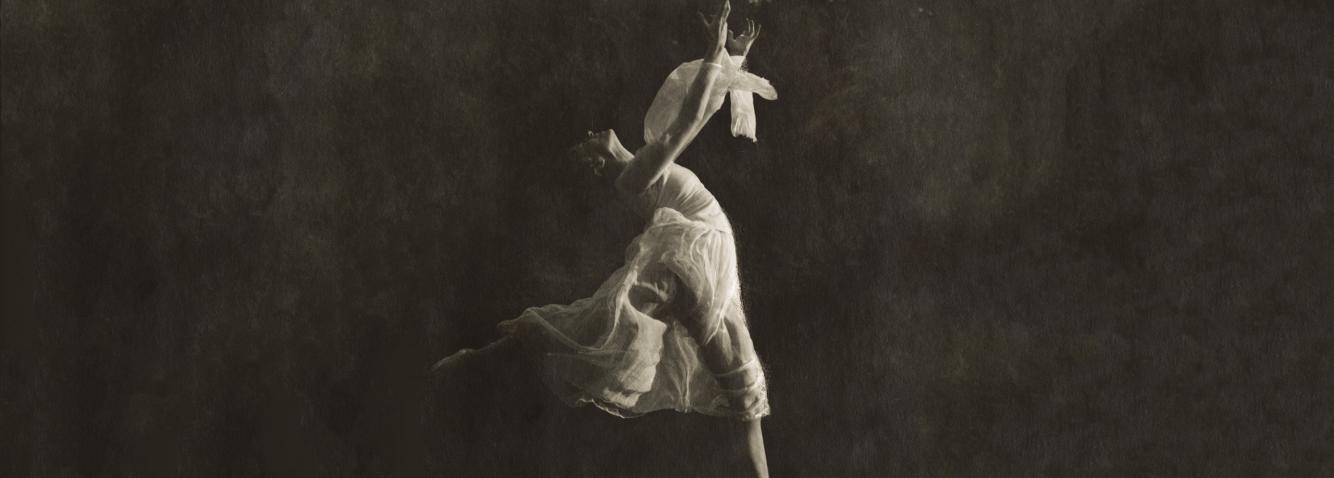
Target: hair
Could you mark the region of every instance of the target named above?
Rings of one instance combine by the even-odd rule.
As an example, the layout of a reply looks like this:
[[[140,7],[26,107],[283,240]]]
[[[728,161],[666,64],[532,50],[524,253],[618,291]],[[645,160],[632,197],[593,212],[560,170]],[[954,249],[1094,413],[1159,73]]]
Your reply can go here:
[[[589,140],[585,139],[566,150],[566,157],[568,161],[584,164],[590,164],[595,174],[600,176],[605,167],[606,159],[600,155],[594,154],[589,151]]]

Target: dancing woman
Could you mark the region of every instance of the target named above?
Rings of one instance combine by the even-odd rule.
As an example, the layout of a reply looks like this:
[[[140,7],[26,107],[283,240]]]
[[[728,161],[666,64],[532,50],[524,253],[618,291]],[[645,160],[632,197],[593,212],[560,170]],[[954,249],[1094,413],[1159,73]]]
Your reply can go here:
[[[732,228],[720,204],[691,171],[675,162],[719,107],[723,96],[755,93],[773,99],[774,93],[766,81],[743,71],[729,52],[743,59],[760,31],[752,21],[741,35],[733,37],[726,26],[731,4],[725,2],[717,15],[704,21],[712,37],[705,58],[682,65],[667,79],[646,119],[646,145],[631,154],[611,130],[593,134],[573,149],[577,160],[611,183],[629,205],[649,223],[628,248],[625,265],[612,274],[591,297],[568,304],[530,308],[516,318],[499,324],[506,337],[479,351],[466,350],[441,361],[435,368],[439,372],[466,362],[470,357],[519,348],[538,354],[545,383],[560,398],[571,405],[592,404],[616,416],[631,417],[662,409],[701,413],[735,420],[734,434],[746,443],[747,457],[756,476],[768,476],[760,420],[769,413],[765,376],[753,346],[743,311]]]

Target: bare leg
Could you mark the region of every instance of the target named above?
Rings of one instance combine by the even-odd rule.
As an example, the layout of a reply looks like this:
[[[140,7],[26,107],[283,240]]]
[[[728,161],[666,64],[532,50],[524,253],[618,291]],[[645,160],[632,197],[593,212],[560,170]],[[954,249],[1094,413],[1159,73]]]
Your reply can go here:
[[[736,423],[737,435],[744,435],[738,438],[746,443],[747,452],[754,475],[753,476],[765,478],[769,477],[767,466],[767,459],[763,439],[760,419],[756,419]]]
[[[716,374],[731,372],[738,360],[737,356],[743,348],[753,347],[745,330],[733,330],[726,323],[706,342],[701,341],[697,330],[688,325],[688,329],[695,338],[700,350],[702,361],[706,367]],[[761,422],[759,418],[745,421],[734,421],[732,439],[745,444],[745,451],[753,472],[754,477],[768,478],[767,459],[762,433]],[[732,403],[738,409],[745,409],[747,404],[743,403]],[[734,397],[742,401],[745,397]]]
[[[517,350],[520,345],[517,340],[510,336],[506,336],[479,349],[472,349],[464,348],[436,362],[431,368],[431,377],[438,378],[455,373],[460,369],[468,366],[465,364],[481,360],[487,360],[502,355],[514,355],[513,350]]]
[[[744,328],[736,329],[731,323],[721,327],[706,342],[703,327],[698,322],[683,319],[686,329],[699,346],[701,360],[708,369],[716,374],[732,371],[737,365],[737,355],[745,350],[754,351],[748,332]],[[666,291],[684,291],[682,299],[686,303],[677,305],[682,310],[689,310],[688,304],[694,300],[689,297],[688,290],[679,278],[664,268],[649,268],[641,273],[640,280],[630,291],[631,304],[646,315],[657,317],[659,310],[674,307],[668,302],[673,296]],[[729,420],[733,422],[729,438],[734,443],[744,443],[747,456],[753,470],[753,476],[767,478],[768,474],[766,456],[759,419],[747,421]],[[739,409],[745,409],[745,404],[733,404]]]

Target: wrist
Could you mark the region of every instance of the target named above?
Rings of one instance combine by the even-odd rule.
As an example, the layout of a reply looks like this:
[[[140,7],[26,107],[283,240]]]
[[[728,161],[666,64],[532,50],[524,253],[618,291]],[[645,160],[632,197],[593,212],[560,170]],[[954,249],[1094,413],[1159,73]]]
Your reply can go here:
[[[730,59],[733,65],[734,65],[739,69],[743,70],[747,69],[747,58],[743,55],[731,55]]]

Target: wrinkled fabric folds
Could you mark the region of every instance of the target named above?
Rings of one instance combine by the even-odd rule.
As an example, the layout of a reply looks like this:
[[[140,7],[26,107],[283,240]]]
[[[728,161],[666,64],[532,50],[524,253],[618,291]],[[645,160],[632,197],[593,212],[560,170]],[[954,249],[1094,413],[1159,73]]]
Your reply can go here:
[[[719,110],[725,97],[730,96],[733,103],[732,111],[733,117],[732,127],[733,135],[755,139],[755,120],[752,93],[768,100],[777,100],[777,91],[768,80],[746,71],[742,67],[744,57],[734,56],[724,63],[712,95],[707,100],[706,112],[711,115]],[[647,144],[659,140],[678,116],[688,88],[696,77],[702,64],[702,60],[695,60],[678,66],[664,81],[646,115],[644,122],[644,139]]]
[[[520,339],[541,351],[544,380],[554,393],[569,405],[593,404],[617,416],[632,417],[664,409],[746,419],[762,417],[769,413],[764,374],[750,340],[742,305],[732,229],[719,205],[689,170],[675,164],[638,199],[636,207],[651,218],[647,227],[626,249],[625,264],[605,281],[592,296],[567,305],[550,305],[527,309],[518,318],[501,323],[501,330]],[[704,343],[725,339],[733,351],[733,364],[717,376],[701,363],[698,343],[680,319],[685,316],[703,325]],[[650,317],[632,305],[631,292],[637,287],[649,287],[675,299],[687,293],[692,297],[688,307],[665,309]],[[660,279],[666,270],[680,281],[666,281],[687,290],[676,290]]]

